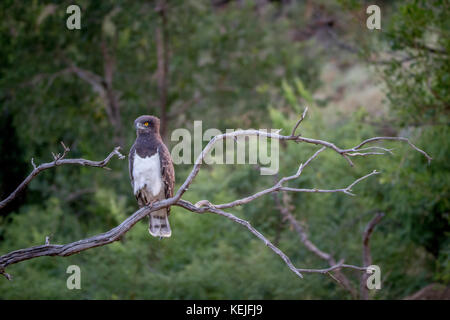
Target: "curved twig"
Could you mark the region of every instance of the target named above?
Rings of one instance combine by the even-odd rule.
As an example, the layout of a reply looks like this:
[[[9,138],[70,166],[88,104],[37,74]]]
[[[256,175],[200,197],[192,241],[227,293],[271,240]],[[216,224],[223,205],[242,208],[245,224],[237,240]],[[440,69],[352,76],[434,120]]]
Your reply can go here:
[[[119,152],[120,147],[116,147],[104,160],[99,161],[95,161],[83,159],[64,159],[65,156],[70,149],[61,142],[64,148],[64,152],[62,155],[58,154],[57,155],[53,154],[54,161],[36,166],[33,158],[31,161],[34,169],[16,189],[6,198],[0,202],[0,210],[4,208],[7,204],[14,200],[25,187],[40,173],[45,170],[55,167],[68,164],[75,165],[96,167],[108,169],[106,166],[113,156],[117,155],[118,159],[123,159],[126,157]]]
[[[366,268],[372,265],[372,258],[370,250],[369,241],[373,231],[376,225],[380,223],[381,219],[386,215],[382,212],[378,212],[370,221],[367,225],[364,231],[363,236],[363,264]],[[368,289],[366,283],[368,278],[368,274],[364,273],[361,277],[360,286],[360,295],[363,300],[368,300],[369,296],[368,293]]]
[[[317,145],[321,145],[336,152],[345,158],[352,167],[353,163],[349,157],[352,156],[361,155],[363,156],[370,155],[370,153],[360,154],[351,154],[358,151],[364,145],[371,142],[385,140],[391,140],[406,141],[412,148],[421,153],[426,157],[429,163],[433,159],[427,153],[410,142],[409,139],[401,137],[377,137],[365,140],[355,147],[348,149],[342,149],[330,142],[318,139],[314,139],[298,136],[286,136],[275,133],[271,133],[259,130],[238,130],[236,131],[218,135],[212,138],[202,151],[198,156],[191,172],[176,194],[177,199],[180,199],[181,197],[187,190],[190,185],[199,171],[204,158],[208,153],[216,142],[228,138],[234,138],[238,136],[251,136],[266,137],[271,139],[286,140],[291,140],[297,142],[303,142]],[[390,150],[386,148],[386,152],[390,152]]]
[[[295,125],[293,129],[292,128],[291,136],[295,136],[295,133],[297,129],[301,122],[305,119],[308,109],[308,107],[305,107],[305,109],[302,115]]]

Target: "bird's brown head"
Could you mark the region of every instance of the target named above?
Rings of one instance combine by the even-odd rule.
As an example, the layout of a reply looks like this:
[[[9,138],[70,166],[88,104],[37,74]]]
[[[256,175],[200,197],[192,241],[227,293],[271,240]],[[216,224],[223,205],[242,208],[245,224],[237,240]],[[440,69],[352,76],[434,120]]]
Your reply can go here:
[[[159,118],[152,116],[148,115],[144,115],[139,117],[134,121],[134,125],[137,131],[137,134],[144,133],[148,133],[159,134],[160,122]]]

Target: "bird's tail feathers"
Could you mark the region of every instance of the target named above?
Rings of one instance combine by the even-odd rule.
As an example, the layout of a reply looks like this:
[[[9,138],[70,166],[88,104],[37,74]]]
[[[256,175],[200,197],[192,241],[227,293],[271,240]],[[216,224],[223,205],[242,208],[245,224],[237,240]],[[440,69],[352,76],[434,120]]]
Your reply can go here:
[[[150,213],[149,218],[149,232],[152,236],[161,238],[164,237],[170,237],[171,235],[171,230],[168,218],[167,212],[167,208],[165,208],[160,210]]]

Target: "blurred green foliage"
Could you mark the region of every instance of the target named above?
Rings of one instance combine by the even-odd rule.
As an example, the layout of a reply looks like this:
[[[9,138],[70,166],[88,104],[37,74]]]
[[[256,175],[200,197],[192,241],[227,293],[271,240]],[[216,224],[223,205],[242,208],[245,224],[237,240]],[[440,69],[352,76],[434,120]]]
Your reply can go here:
[[[174,112],[168,123],[170,130],[182,127],[192,131],[194,120],[203,120],[203,128],[276,128],[288,135],[307,104],[310,110],[297,132],[304,136],[331,141],[340,147],[352,147],[367,138],[383,134],[383,124],[388,123],[396,134],[407,137],[434,157],[430,166],[423,156],[400,142],[383,143],[394,151],[394,155],[354,158],[355,168],[330,150],[324,152],[289,186],[307,188],[341,188],[375,169],[383,172],[353,187],[356,197],[339,194],[294,194],[289,196],[295,217],[305,226],[310,239],[321,249],[352,264],[362,265],[361,235],[367,223],[378,210],[387,213],[371,238],[373,262],[381,266],[383,287],[371,296],[378,299],[399,299],[432,282],[448,283],[450,277],[449,254],[449,177],[448,80],[448,3],[419,1],[397,2],[388,7],[393,13],[387,16],[386,31],[367,40],[361,47],[375,51],[389,49],[391,55],[409,55],[417,57],[408,65],[391,60],[375,72],[386,85],[388,114],[378,119],[363,106],[353,114],[336,110],[334,119],[329,119],[323,111],[334,107],[332,102],[320,103],[314,94],[322,87],[321,68],[327,61],[342,59],[342,55],[318,49],[320,40],[293,41],[292,32],[306,27],[316,15],[307,15],[311,2],[282,4],[276,1],[260,6],[253,1],[231,1],[223,7],[204,1],[170,1],[167,13],[167,31],[169,47],[168,113]],[[70,158],[103,159],[115,146],[114,135],[123,134],[123,153],[127,152],[134,140],[133,119],[142,114],[158,114],[157,57],[155,30],[162,22],[153,2],[115,1],[77,1],[82,9],[82,31],[69,31],[65,27],[67,1],[36,1],[25,3],[9,0],[2,2],[0,13],[0,195],[3,199],[31,170],[31,157],[37,164],[49,161],[62,140],[71,147]],[[11,265],[7,271],[15,277],[12,283],[0,278],[0,299],[351,299],[350,295],[330,277],[313,273],[299,280],[276,255],[244,228],[221,217],[210,214],[197,215],[174,206],[171,214],[172,238],[160,241],[148,235],[147,221],[139,222],[118,242],[68,257],[44,257]],[[107,231],[138,209],[129,184],[127,161],[114,160],[109,165],[114,171],[85,167],[66,166],[46,171],[32,181],[23,197],[0,214],[0,254],[44,243],[45,237],[50,235],[52,243],[68,243]],[[193,202],[206,198],[213,203],[222,203],[246,196],[273,184],[274,176],[260,176],[258,168],[250,165],[220,166],[204,166],[184,198]],[[287,222],[282,219],[271,195],[230,211],[250,222],[289,255],[296,266],[304,268],[323,268],[328,266],[307,250]],[[114,88],[120,95],[121,133],[109,120],[102,100],[89,84],[71,73],[63,72],[71,63],[100,75],[104,72],[101,44],[106,44],[115,59]],[[279,176],[290,175],[319,147],[282,142]],[[355,2],[341,1],[342,7],[321,0],[316,8],[345,20],[361,7]],[[81,290],[68,290],[66,268],[73,264],[80,265],[82,272]],[[192,168],[190,164],[175,167],[178,187]],[[360,272],[344,270],[356,289],[359,284]],[[416,46],[417,41],[446,52],[441,55]],[[195,98],[195,102],[185,111],[182,106]],[[353,35],[352,28],[341,27],[343,32]]]
[[[435,0],[431,1],[415,0],[399,5],[391,19],[385,36],[385,40],[394,57],[382,71],[388,88],[387,95],[398,120],[403,125],[411,125],[422,126],[426,124],[439,124],[448,125],[450,102],[448,92],[450,85],[450,10],[448,1]]]

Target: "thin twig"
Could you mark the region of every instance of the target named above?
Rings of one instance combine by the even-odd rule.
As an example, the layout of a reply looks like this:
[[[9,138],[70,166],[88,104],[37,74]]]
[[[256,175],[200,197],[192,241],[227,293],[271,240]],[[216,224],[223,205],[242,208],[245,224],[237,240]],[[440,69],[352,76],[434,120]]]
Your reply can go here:
[[[298,235],[301,241],[306,248],[311,252],[323,260],[324,260],[332,267],[338,264],[342,265],[344,261],[343,260],[337,263],[334,257],[329,253],[325,252],[321,250],[309,239],[308,235],[304,229],[301,225],[293,215],[290,210],[290,206],[288,201],[289,197],[286,193],[283,197],[283,206],[281,203],[278,193],[274,193],[274,198],[276,206],[280,212],[284,219],[288,220],[291,225]],[[351,285],[350,280],[338,269],[334,269],[335,276],[330,272],[326,272],[329,276],[350,293],[353,298],[357,298],[357,292],[353,286]]]
[[[375,227],[381,220],[385,214],[382,212],[378,212],[370,221],[367,225],[364,231],[363,236],[363,264],[366,268],[372,265],[372,260],[369,243],[372,233]],[[365,300],[369,299],[368,289],[366,284],[368,277],[368,273],[363,273],[361,277],[360,287],[360,291],[361,299]]]
[[[308,109],[308,107],[305,107],[305,109],[301,117],[297,122],[293,129],[292,128],[291,136],[295,137],[295,133],[297,129],[300,124],[304,119],[306,116]]]
[[[0,202],[0,210],[17,197],[20,193],[38,174],[45,170],[55,167],[63,165],[76,165],[96,167],[102,168],[105,167],[112,157],[116,155],[119,159],[123,159],[126,157],[119,152],[120,147],[116,147],[104,160],[98,161],[94,161],[83,159],[63,159],[68,152],[68,148],[64,146],[65,148],[63,154],[54,155],[54,162],[44,163],[36,167],[33,159],[32,162],[34,169],[25,179],[9,196]]]
[[[305,273],[319,273],[324,274],[329,272],[335,270],[343,268],[347,268],[356,270],[361,271],[367,271],[367,268],[365,267],[361,267],[353,265],[345,264],[339,264],[339,263],[335,265],[328,268],[322,269],[296,269],[299,271]]]

